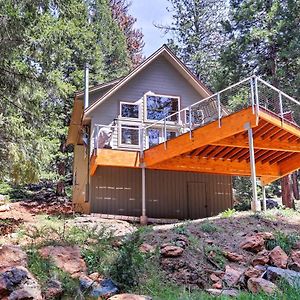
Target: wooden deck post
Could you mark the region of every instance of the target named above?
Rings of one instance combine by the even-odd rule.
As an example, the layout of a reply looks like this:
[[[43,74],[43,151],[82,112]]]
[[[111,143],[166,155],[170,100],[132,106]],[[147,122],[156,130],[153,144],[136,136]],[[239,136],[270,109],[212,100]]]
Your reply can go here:
[[[254,212],[261,211],[261,205],[257,195],[257,181],[256,176],[255,157],[254,153],[253,134],[252,129],[249,123],[247,123],[246,122],[245,127],[248,131],[249,147],[250,158],[251,176],[252,185],[253,193],[253,197],[251,205],[251,208]]]

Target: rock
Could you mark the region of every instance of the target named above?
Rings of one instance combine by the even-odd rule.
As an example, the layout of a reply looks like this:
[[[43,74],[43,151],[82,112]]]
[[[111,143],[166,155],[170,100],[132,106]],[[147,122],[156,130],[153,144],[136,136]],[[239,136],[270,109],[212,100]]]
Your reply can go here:
[[[222,282],[220,279],[219,281],[214,283],[212,286],[213,289],[222,289],[223,287]]]
[[[291,261],[289,265],[290,269],[291,269],[297,272],[300,272],[300,251],[292,251],[291,255],[290,257]]]
[[[133,294],[117,294],[119,295],[115,295],[109,298],[108,300],[152,300],[152,298],[148,296],[137,295]],[[100,300],[103,298],[99,299],[101,298],[98,299]]]
[[[247,283],[247,286],[250,292],[255,293],[264,292],[268,294],[272,294],[277,291],[277,286],[273,283],[270,281],[266,280],[262,278],[250,278]]]
[[[264,265],[268,264],[269,260],[269,251],[265,250],[260,251],[257,255],[256,255],[252,261],[252,265],[254,266],[259,265]]]
[[[239,281],[244,272],[244,270],[239,269],[235,269],[228,265],[227,265],[225,269],[225,274],[223,278],[223,280],[227,285],[229,287],[235,286]]]
[[[88,275],[89,278],[94,281],[99,281],[104,279],[98,272],[94,272],[94,273]]]
[[[14,267],[8,269],[4,272],[0,274],[0,294],[2,300],[4,295],[9,300],[23,300],[21,299],[28,300],[26,299],[42,300],[41,290],[39,285],[35,279],[29,271],[25,267],[20,266]]]
[[[3,205],[0,205],[0,212],[10,211],[8,210],[10,210],[10,206],[7,204]]]
[[[57,267],[70,274],[73,278],[77,278],[86,273],[87,268],[85,263],[81,256],[80,252],[80,248],[76,246],[72,247],[70,246],[65,247],[61,246],[47,246],[39,250],[40,255],[45,258],[49,258],[50,257]]]
[[[107,297],[111,296],[115,294],[119,291],[118,288],[111,279],[104,279],[99,282],[95,282],[88,277],[84,275],[79,278],[80,286],[81,290],[85,291],[89,291],[89,295],[92,297]]]
[[[164,247],[163,245],[160,251],[160,252],[163,257],[177,257],[181,256],[184,250],[183,248],[176,246],[169,245],[165,245]]]
[[[149,244],[145,243],[141,244],[139,248],[140,252],[145,253],[151,253],[155,252],[155,247]]]
[[[214,282],[216,282],[220,281],[220,278],[213,273],[210,275],[210,279]]]
[[[187,247],[189,243],[188,239],[185,235],[181,235],[177,237],[176,237],[175,241],[175,245],[182,248],[186,248]]]
[[[245,271],[244,275],[249,278],[256,278],[261,277],[261,276],[264,272],[264,270],[256,267],[250,267]]]
[[[264,248],[265,240],[268,240],[273,238],[273,236],[272,234],[267,232],[262,232],[264,233],[258,233],[254,235],[248,236],[245,239],[245,240],[240,243],[240,247],[245,250],[251,251],[256,253],[263,250]]]
[[[59,297],[61,294],[62,296],[63,290],[62,285],[60,281],[53,279],[52,279],[48,281],[44,294],[44,298],[47,299],[51,299]]]
[[[292,286],[296,288],[300,288],[300,272],[296,272],[292,270],[283,269],[274,267],[268,267],[263,277],[273,282],[274,281],[281,279],[287,280],[285,281]]]
[[[82,216],[77,217],[73,220],[70,220],[73,226],[81,227],[79,228],[89,229],[97,233],[107,236],[122,237],[131,234],[136,231],[136,227],[126,221],[121,220],[109,219],[104,219],[99,216],[92,215]]]
[[[0,272],[4,272],[7,269],[16,266],[21,266],[26,267],[27,265],[27,256],[25,252],[18,246],[14,245],[4,245],[0,247]]]
[[[234,289],[206,289],[206,293],[207,292],[212,295],[215,296],[221,296],[221,295],[223,296],[238,297],[240,293],[238,290]]]
[[[244,256],[233,252],[225,252],[224,255],[229,261],[236,262],[240,262],[244,260]]]
[[[285,268],[287,267],[288,257],[286,253],[279,247],[281,246],[276,246],[270,253],[269,255],[270,261],[271,264],[279,268]]]

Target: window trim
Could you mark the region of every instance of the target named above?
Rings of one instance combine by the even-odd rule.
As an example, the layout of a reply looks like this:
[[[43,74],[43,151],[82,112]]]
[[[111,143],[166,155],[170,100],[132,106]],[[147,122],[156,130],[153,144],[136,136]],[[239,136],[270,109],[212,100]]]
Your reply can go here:
[[[142,120],[142,116],[141,103],[136,103],[125,101],[120,101],[119,108],[119,118],[123,120],[127,120],[132,121],[136,120],[140,121]],[[122,105],[125,104],[134,105],[138,106],[138,118],[124,117],[122,115]]]
[[[118,148],[135,149],[140,149],[141,147],[141,137],[140,133],[141,127],[141,123],[133,122],[125,122],[121,121],[123,122],[118,122]],[[138,130],[138,145],[127,144],[123,144],[122,141],[122,126],[128,126],[133,126],[137,127],[136,130]]]
[[[170,95],[151,93],[153,92],[148,92],[144,94],[144,122],[155,123],[159,122],[159,120],[155,120],[149,119],[147,117],[147,96],[153,96],[169,98],[173,98],[178,99],[178,113],[181,109],[181,97],[179,96]],[[178,124],[181,122],[181,118],[180,114],[179,112],[178,114],[178,120],[176,121],[166,121],[166,124]]]

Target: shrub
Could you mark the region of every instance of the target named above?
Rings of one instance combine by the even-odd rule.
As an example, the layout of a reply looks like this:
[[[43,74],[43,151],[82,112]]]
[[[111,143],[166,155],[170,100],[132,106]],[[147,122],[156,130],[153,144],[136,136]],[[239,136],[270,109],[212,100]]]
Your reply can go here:
[[[209,245],[204,247],[204,252],[206,256],[206,258],[213,262],[217,266],[222,269],[224,268],[227,260],[226,259],[223,254],[223,251],[217,246],[213,245]]]
[[[266,242],[266,247],[268,250],[272,250],[273,249],[277,246],[280,246],[285,252],[289,254],[291,251],[291,250],[299,240],[299,236],[298,236],[295,234],[286,234],[282,232],[276,232],[274,235],[274,239],[268,240]]]
[[[236,210],[234,209],[229,209],[228,207],[228,209],[221,213],[221,217],[224,218],[229,218],[233,216],[235,214]]]
[[[117,256],[114,262],[111,267],[109,274],[113,280],[117,283],[120,288],[126,289],[138,285],[139,281],[139,275],[143,268],[144,262],[144,255],[139,251],[139,247],[141,244],[140,232],[138,230],[129,237],[123,244],[120,248]]]
[[[213,223],[205,222],[206,223],[202,223],[200,226],[200,229],[205,232],[207,233],[211,233],[220,231],[220,228],[214,224]]]

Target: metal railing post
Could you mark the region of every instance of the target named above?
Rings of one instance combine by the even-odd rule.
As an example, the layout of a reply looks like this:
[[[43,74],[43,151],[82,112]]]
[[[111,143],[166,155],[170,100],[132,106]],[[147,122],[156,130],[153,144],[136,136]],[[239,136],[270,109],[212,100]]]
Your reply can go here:
[[[259,100],[258,87],[258,83],[256,75],[254,78],[254,83],[255,97],[255,101],[256,115],[258,118],[259,110]]]
[[[164,119],[164,146],[166,150],[167,146],[166,143],[167,140],[167,136],[166,123],[166,116]]]
[[[191,106],[189,106],[189,131],[190,139],[192,139],[192,119]]]
[[[255,107],[254,103],[255,103],[254,89],[253,82],[254,78],[252,76],[250,80],[251,97],[251,103],[253,115],[255,112]]]
[[[218,93],[217,96],[218,110],[218,115],[219,129],[221,126],[221,108],[220,97],[220,93]]]
[[[279,92],[279,98],[280,112],[281,121],[283,122],[284,117],[283,114],[283,109],[282,98],[282,94],[283,93]]]

